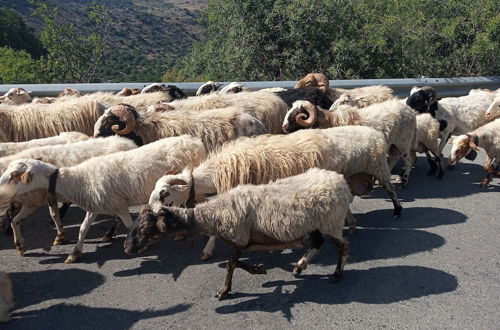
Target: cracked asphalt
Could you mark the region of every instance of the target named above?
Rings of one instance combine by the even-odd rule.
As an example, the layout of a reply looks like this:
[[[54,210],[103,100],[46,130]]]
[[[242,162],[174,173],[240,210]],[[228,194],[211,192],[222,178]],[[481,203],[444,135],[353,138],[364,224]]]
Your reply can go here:
[[[122,252],[126,229],[111,243],[101,243],[99,239],[105,232],[110,220],[104,216],[91,228],[84,247],[84,256],[80,263],[67,265],[62,262],[73,248],[84,213],[73,206],[63,220],[71,244],[49,247],[55,235],[46,207],[39,209],[36,214],[25,221],[22,228],[29,249],[22,258],[15,251],[11,236],[0,236],[0,270],[8,272],[13,282],[16,305],[10,322],[0,325],[1,329],[109,329],[204,328],[217,329],[296,328],[355,329],[378,328],[424,328],[497,329],[500,324],[500,228],[499,219],[500,179],[494,179],[490,187],[479,189],[478,184],[484,176],[481,166],[484,153],[474,162],[464,160],[453,170],[446,170],[442,181],[427,176],[428,164],[421,156],[410,176],[409,186],[397,190],[404,208],[402,218],[392,219],[392,205],[385,191],[377,187],[372,194],[355,200],[351,208],[358,221],[358,232],[349,237],[351,251],[342,282],[332,284],[328,279],[335,269],[337,254],[329,239],[301,277],[295,278],[290,272],[305,250],[244,253],[243,257],[250,263],[265,264],[267,275],[251,275],[239,269],[234,272],[233,292],[226,300],[218,301],[213,296],[224,280],[226,261],[232,251],[219,240],[212,260],[200,261],[199,256],[207,238],[197,237],[184,241],[175,241],[171,238],[159,242],[143,255],[129,256]]]

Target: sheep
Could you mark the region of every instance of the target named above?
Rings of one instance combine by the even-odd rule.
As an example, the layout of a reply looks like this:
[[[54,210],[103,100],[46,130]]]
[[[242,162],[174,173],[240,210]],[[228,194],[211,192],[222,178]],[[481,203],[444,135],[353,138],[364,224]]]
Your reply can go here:
[[[500,118],[499,118],[472,131],[454,138],[449,160],[450,165],[455,165],[458,161],[469,153],[471,149],[483,148],[486,152],[488,156],[488,160],[483,169],[488,173],[479,186],[486,186],[490,183],[492,174],[497,175],[498,167],[500,163]]]
[[[5,205],[5,201],[9,200],[18,195],[38,189],[53,189],[49,193],[56,194],[65,200],[78,205],[87,212],[80,229],[78,242],[64,263],[73,263],[82,257],[84,239],[92,223],[98,214],[117,215],[128,228],[132,225],[132,220],[128,211],[128,206],[141,204],[147,202],[156,182],[166,171],[177,170],[190,166],[195,166],[205,159],[206,153],[204,146],[199,138],[184,135],[160,140],[137,149],[92,158],[74,166],[58,168],[57,166],[34,159],[22,159],[12,162],[0,178],[0,184],[5,186],[1,205]]]
[[[209,94],[216,92],[223,84],[222,83],[218,83],[211,81],[207,81],[207,82],[200,86],[197,91],[195,95],[198,96]]]
[[[432,87],[427,86],[423,87],[414,87],[406,101],[407,104],[418,112],[423,113],[428,112],[440,122],[440,139],[439,150],[442,152],[446,143],[451,135],[460,135],[471,131],[493,120],[493,117],[486,118],[485,114],[488,108],[493,101],[495,94],[490,92],[480,91],[461,97],[452,97],[440,99],[438,102],[436,92]]]
[[[56,96],[58,97],[56,98],[62,98],[60,97],[68,96],[72,95],[78,97],[78,96],[82,96],[84,94],[79,91],[73,88],[66,88]]]
[[[411,155],[413,159],[412,163],[414,163],[416,159],[415,152],[425,153],[430,167],[428,174],[430,176],[434,176],[438,170],[437,178],[441,179],[444,175],[443,167],[444,165],[444,157],[442,153],[439,149],[439,122],[428,113],[416,115],[416,126],[417,144],[416,148],[412,151]],[[434,155],[436,161],[433,161],[430,152]]]
[[[400,216],[402,209],[390,180],[390,172],[386,158],[388,147],[383,134],[370,127],[362,126],[346,126],[320,130],[301,130],[288,135],[266,135],[249,138],[243,138],[229,142],[216,152],[211,154],[202,164],[192,170],[186,170],[178,174],[170,174],[161,178],[156,185],[149,200],[150,205],[160,200],[165,205],[183,206],[205,201],[208,196],[224,192],[240,184],[262,184],[278,179],[299,174],[313,167],[317,167],[336,171],[348,177],[360,172],[373,175],[388,192],[394,205],[394,217]],[[203,251],[201,258],[208,259],[212,254],[215,242],[212,237]],[[351,230],[356,226],[352,217],[348,220]],[[196,194],[192,196],[193,188]]]
[[[243,92],[247,92],[252,91],[246,87],[245,86],[244,84],[236,82],[231,82],[231,83],[226,86],[225,86],[219,91],[218,92],[222,94],[238,93]]]
[[[148,207],[143,208],[131,229],[124,244],[125,252],[136,253],[143,250],[150,244],[165,235],[186,231],[191,234],[202,233],[217,236],[233,248],[233,254],[227,265],[227,276],[225,282],[215,297],[224,298],[231,289],[232,275],[235,268],[241,268],[252,274],[266,274],[263,266],[252,266],[239,261],[242,251],[255,251],[294,248],[302,247],[305,241],[312,240],[311,249],[300,259],[293,272],[299,275],[323,244],[322,234],[330,236],[338,250],[338,260],[333,279],[337,281],[341,278],[348,255],[348,241],[342,235],[343,223],[349,211],[349,205],[354,198],[343,175],[323,169],[313,168],[301,174],[261,185],[241,185],[191,209],[162,207],[156,211]]]
[[[62,132],[76,131],[89,135],[93,135],[93,126],[105,109],[103,105],[95,101],[81,97],[68,102],[43,105],[44,104],[27,104],[18,106],[17,110],[12,109],[0,110],[0,130],[3,134],[4,140],[0,142],[20,142],[49,137],[58,135]]]
[[[14,307],[13,295],[12,290],[12,285],[11,281],[6,273],[0,271],[0,323],[8,322],[10,319],[10,315],[9,311]]]
[[[331,107],[332,103],[329,97],[319,89],[315,87],[305,87],[303,88],[297,88],[280,91],[276,91],[275,94],[282,98],[285,103],[287,103],[288,107],[291,107],[295,101],[300,100],[305,100],[310,102],[316,105],[327,109]]]
[[[4,94],[4,95],[0,97],[0,103],[18,105],[31,102],[32,100],[31,96],[30,95],[31,92],[26,90],[22,88],[12,88]]]
[[[3,173],[8,167],[10,163],[18,159],[35,158],[59,167],[73,166],[93,157],[100,156],[122,151],[127,151],[136,148],[136,144],[129,140],[119,137],[108,137],[110,138],[89,139],[85,141],[78,142],[61,145],[55,145],[43,146],[29,149],[16,154],[0,158],[0,173]],[[11,206],[11,211],[13,214],[9,216],[12,220],[11,225],[14,235],[14,243],[20,255],[24,255],[27,246],[20,230],[20,225],[22,221],[34,212],[41,206],[46,205],[48,201],[47,190],[37,190],[30,193],[18,195]],[[60,220],[59,210],[56,205],[51,205],[49,209],[57,230],[57,235],[54,241],[53,245],[59,245],[64,241],[65,233]],[[27,181],[26,177],[21,179]]]
[[[0,157],[2,157],[14,154],[30,148],[48,145],[53,145],[64,144],[87,140],[90,137],[80,132],[63,132],[58,135],[51,137],[39,139],[36,139],[24,142],[12,142],[0,143]]]
[[[356,104],[357,107],[364,107],[372,104],[381,102],[393,98],[393,90],[386,86],[368,86],[351,89],[333,88],[329,88],[329,81],[325,74],[318,73],[310,73],[298,81],[294,87],[295,88],[312,87],[317,87],[327,96],[328,96],[331,102],[335,102],[340,99],[335,105],[336,108],[338,105],[347,103],[347,102]],[[325,109],[331,108],[329,107],[321,106]]]
[[[201,138],[208,152],[219,147],[224,143],[240,136],[258,135],[266,132],[264,125],[253,117],[233,108],[200,112],[172,111],[163,113],[159,112],[148,112],[140,114],[131,106],[125,103],[109,108],[95,124],[94,136],[99,137],[117,134],[131,139],[139,145],[147,144],[162,138],[184,134],[189,134]]]
[[[172,100],[186,98],[186,96],[183,91],[176,86],[174,85],[167,85],[160,83],[153,83],[143,88],[140,93],[142,94],[159,92],[159,91],[168,93]]]
[[[345,104],[349,105],[353,107],[362,108],[376,103],[380,103],[388,100],[394,97],[392,89],[386,86],[380,85],[375,85],[373,86],[368,86],[351,90],[347,90],[338,97],[335,101],[330,108],[330,110],[335,110],[341,105]]]
[[[405,161],[405,168],[401,183],[404,185],[408,182],[410,169],[412,164],[412,150],[416,150],[416,121],[415,114],[409,107],[397,100],[393,99],[385,102],[373,104],[368,107],[359,109],[347,105],[343,105],[335,111],[330,111],[322,109],[307,101],[296,101],[288,112],[285,118],[282,126],[283,130],[287,133],[306,128],[324,128],[348,125],[363,125],[372,127],[383,133],[386,141],[390,147],[389,152],[389,168],[393,168],[399,158],[402,155]]]
[[[78,100],[96,101],[102,104],[106,108],[110,106],[122,103],[126,103],[140,109],[147,109],[148,106],[156,104],[162,101],[171,101],[174,99],[171,95],[164,91],[156,91],[156,92],[126,96],[122,96],[108,92],[98,92],[84,95],[76,98]],[[61,97],[56,100],[55,104],[64,104],[69,101],[75,101],[75,96],[69,96]]]

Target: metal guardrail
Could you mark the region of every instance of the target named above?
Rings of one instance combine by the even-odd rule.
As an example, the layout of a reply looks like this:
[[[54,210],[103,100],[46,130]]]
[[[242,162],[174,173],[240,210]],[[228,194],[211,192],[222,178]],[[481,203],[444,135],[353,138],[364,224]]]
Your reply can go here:
[[[422,86],[426,85],[435,87],[439,97],[448,97],[465,95],[469,93],[470,89],[481,88],[495,90],[500,88],[500,76],[492,77],[467,77],[445,78],[429,78],[425,77],[413,79],[376,79],[354,80],[330,80],[330,87],[347,88],[347,89],[373,85],[385,85],[394,89],[396,95],[400,97],[407,97],[412,86]],[[152,83],[93,83],[89,84],[24,84],[0,85],[0,95],[2,95],[11,88],[16,87],[21,87],[32,92],[33,96],[55,96],[67,87],[73,88],[85,93],[90,93],[100,91],[104,91],[117,92],[126,87],[131,88],[142,88]],[[253,90],[275,87],[292,88],[297,81],[260,81],[258,82],[242,82],[247,87]],[[188,95],[193,95],[204,82],[184,82],[180,83],[170,82],[164,84],[173,84],[180,88]]]

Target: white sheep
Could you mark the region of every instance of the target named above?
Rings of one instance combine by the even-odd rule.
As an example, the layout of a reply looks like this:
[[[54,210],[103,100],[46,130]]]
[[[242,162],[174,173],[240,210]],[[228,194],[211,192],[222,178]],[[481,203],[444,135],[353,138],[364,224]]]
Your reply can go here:
[[[87,140],[90,137],[80,132],[63,132],[56,136],[46,138],[36,139],[24,142],[10,142],[0,143],[0,157],[2,157],[14,154],[30,148],[49,145],[57,145],[70,143]]]
[[[494,97],[494,98],[492,102],[489,106],[485,114],[486,119],[495,118],[500,116],[500,93]]]
[[[95,125],[94,136],[108,136],[116,134],[124,136],[131,139],[139,145],[146,144],[167,137],[189,134],[201,138],[208,152],[219,147],[224,143],[240,136],[248,136],[261,134],[266,132],[264,125],[253,117],[237,109],[230,108],[199,112],[176,111],[139,113],[131,105],[122,104],[108,109]]]
[[[431,87],[426,86],[420,88],[414,87],[406,101],[409,106],[421,113],[429,113],[440,122],[440,139],[439,150],[442,152],[446,143],[451,135],[459,135],[473,130],[493,120],[493,117],[486,118],[486,111],[494,99],[495,95],[494,93],[481,90],[465,96],[444,98],[438,101],[436,91]]]
[[[394,97],[392,89],[386,86],[380,85],[375,85],[373,86],[368,86],[351,90],[345,90],[341,93],[341,89],[334,89],[338,97],[334,102],[330,108],[330,110],[335,110],[341,105],[347,104],[353,107],[362,108],[376,103],[380,103],[389,100]]]
[[[18,105],[31,102],[32,100],[31,96],[30,95],[31,92],[26,90],[22,88],[11,88],[2,96],[0,96],[0,104],[3,103],[7,104]]]
[[[47,189],[51,183],[55,188],[55,193],[63,199],[79,206],[87,212],[86,216],[80,228],[78,241],[73,251],[64,262],[71,263],[82,257],[83,243],[90,226],[98,214],[117,215],[128,228],[133,224],[128,210],[129,206],[142,204],[147,202],[156,182],[166,171],[179,170],[185,167],[195,166],[205,159],[206,155],[205,149],[200,139],[185,135],[163,139],[136,149],[93,158],[72,167],[63,167],[59,169],[55,166],[35,159],[23,159],[12,162],[0,178],[0,184],[5,186],[1,205],[18,195],[38,189]]]
[[[308,101],[296,101],[286,115],[281,128],[286,132],[292,132],[300,129],[309,128],[324,128],[349,125],[362,125],[372,127],[384,134],[386,141],[390,147],[389,152],[389,168],[393,168],[398,159],[403,156],[405,163],[405,168],[402,180],[403,185],[408,182],[410,169],[412,164],[412,152],[416,147],[416,120],[414,111],[397,99],[393,99],[380,103],[376,103],[364,108],[357,108],[347,105],[341,105],[336,111],[330,111],[319,108]]]
[[[343,176],[335,172],[314,168],[304,173],[261,185],[241,185],[213,198],[207,202],[190,209],[162,207],[155,211],[149,208],[144,208],[130,230],[124,245],[126,253],[136,253],[144,249],[150,244],[164,235],[186,231],[191,234],[202,233],[219,237],[233,249],[233,254],[228,263],[226,281],[215,297],[222,298],[231,290],[232,275],[235,268],[241,268],[252,274],[263,274],[267,271],[261,266],[251,266],[239,260],[243,251],[255,251],[294,248],[299,248],[304,245],[304,241],[312,239],[311,249],[301,258],[294,270],[298,275],[323,245],[322,233],[331,237],[338,251],[338,260],[333,279],[337,280],[341,278],[348,255],[348,241],[342,235],[343,225],[353,198],[350,188]]]
[[[498,173],[498,167],[500,163],[500,118],[499,118],[472,131],[454,138],[449,160],[450,165],[455,165],[459,160],[467,155],[471,149],[483,148],[488,156],[488,160],[484,167],[484,168],[487,173],[486,177],[481,182],[480,186],[487,186],[491,180],[491,176]]]
[[[0,110],[0,130],[3,134],[3,142],[20,142],[49,137],[58,135],[62,132],[76,131],[89,135],[93,135],[93,128],[98,118],[104,113],[105,107],[94,100],[86,99],[82,98],[74,98],[70,101],[50,104],[27,104],[16,106],[16,109],[4,109]]]
[[[252,91],[246,87],[245,86],[243,83],[236,82],[232,82],[222,88],[218,93],[225,94],[238,93],[243,92],[247,92]]]
[[[0,271],[0,323],[8,322],[10,319],[10,315],[9,311],[14,307],[13,295],[12,290],[12,285],[11,281],[6,273]]]
[[[320,130],[303,130],[287,135],[265,135],[252,138],[243,138],[227,143],[215,153],[210,154],[207,160],[192,170],[186,170],[178,174],[169,174],[160,179],[152,193],[149,202],[153,205],[157,200],[166,205],[180,206],[205,201],[208,196],[224,192],[241,184],[264,184],[274,180],[302,173],[313,167],[317,167],[336,171],[348,177],[358,173],[364,173],[374,176],[387,191],[394,205],[394,216],[400,216],[402,209],[390,180],[390,172],[386,158],[388,149],[383,134],[370,127],[362,126],[344,126]],[[211,238],[204,249],[201,258],[206,259],[212,255],[215,241]],[[347,219],[352,230],[355,225],[354,218]]]
[[[131,140],[118,137],[108,137],[110,138],[88,139],[84,141],[60,145],[54,145],[35,147],[6,157],[0,158],[0,173],[3,173],[8,167],[11,162],[21,159],[38,159],[51,164],[57,167],[64,167],[76,165],[90,158],[128,150],[135,149],[136,145]],[[24,194],[19,194],[12,202],[15,206],[11,216],[12,220],[11,225],[14,235],[14,243],[18,251],[22,255],[26,252],[27,246],[20,229],[20,224],[30,215],[36,211],[40,206],[47,205],[48,200],[47,189],[40,189]],[[59,212],[57,205],[52,205],[49,209],[57,230],[57,235],[53,244],[58,245],[64,241],[65,235],[64,229],[61,222]],[[19,175],[12,177],[12,182],[23,181],[26,183],[30,181],[29,175],[22,176],[19,172]]]

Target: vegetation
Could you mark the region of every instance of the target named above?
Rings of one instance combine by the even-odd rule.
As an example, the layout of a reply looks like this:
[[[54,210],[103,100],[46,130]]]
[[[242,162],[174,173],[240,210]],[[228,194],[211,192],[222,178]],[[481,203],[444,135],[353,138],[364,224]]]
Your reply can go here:
[[[351,0],[212,0],[202,14],[202,24],[208,32],[207,40],[195,45],[190,55],[177,67],[188,79],[202,75],[214,80],[293,80],[311,71],[325,73],[332,79],[385,78],[418,77],[422,75],[434,77],[500,75],[500,6],[497,0]]]

